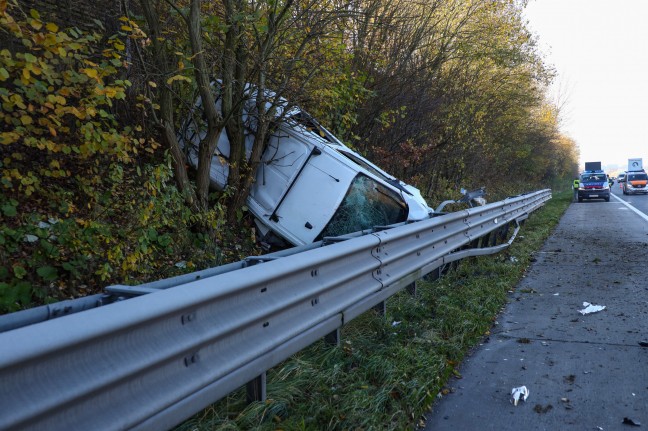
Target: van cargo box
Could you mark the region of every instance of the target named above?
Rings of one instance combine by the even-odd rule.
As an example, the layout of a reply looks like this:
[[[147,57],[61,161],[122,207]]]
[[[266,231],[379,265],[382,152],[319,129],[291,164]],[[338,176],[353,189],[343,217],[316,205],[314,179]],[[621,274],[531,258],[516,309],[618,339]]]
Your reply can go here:
[[[642,158],[631,158],[629,159],[628,160],[628,171],[642,171],[643,169],[642,162]]]

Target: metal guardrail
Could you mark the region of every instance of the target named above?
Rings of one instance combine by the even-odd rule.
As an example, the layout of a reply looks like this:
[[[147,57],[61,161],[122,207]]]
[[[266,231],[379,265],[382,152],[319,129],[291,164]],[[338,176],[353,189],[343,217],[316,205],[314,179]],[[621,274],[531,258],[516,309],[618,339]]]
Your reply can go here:
[[[384,230],[210,276],[187,275],[175,286],[121,301],[0,333],[0,429],[80,429],[125,429],[158,430],[170,428],[252,380],[263,384],[264,372],[319,339],[337,331],[343,325],[418,279],[449,262],[469,256],[497,252],[509,244],[496,245],[495,235],[524,219],[552,196],[549,189],[502,201]]]

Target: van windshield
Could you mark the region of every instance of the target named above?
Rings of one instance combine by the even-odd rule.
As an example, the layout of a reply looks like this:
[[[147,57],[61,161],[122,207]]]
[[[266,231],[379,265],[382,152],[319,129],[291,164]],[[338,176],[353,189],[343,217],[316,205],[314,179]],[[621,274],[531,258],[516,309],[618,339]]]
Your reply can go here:
[[[627,180],[629,181],[644,180],[648,180],[648,175],[645,173],[638,173],[634,174],[627,174]]]
[[[598,182],[607,181],[607,177],[605,173],[601,173],[599,174],[583,174],[581,178],[581,181],[586,182]]]
[[[408,208],[406,203],[399,194],[363,174],[358,174],[353,180],[342,202],[333,216],[318,238],[338,236],[362,230],[407,221]]]

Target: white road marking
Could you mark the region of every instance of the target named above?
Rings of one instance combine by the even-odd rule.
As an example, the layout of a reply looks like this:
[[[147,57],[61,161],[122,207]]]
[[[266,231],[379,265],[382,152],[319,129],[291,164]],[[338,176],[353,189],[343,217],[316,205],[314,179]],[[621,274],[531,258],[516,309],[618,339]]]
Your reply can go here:
[[[626,207],[634,212],[648,222],[648,215],[640,211],[630,204],[617,196],[611,193],[611,196],[618,200],[621,204],[625,205]]]

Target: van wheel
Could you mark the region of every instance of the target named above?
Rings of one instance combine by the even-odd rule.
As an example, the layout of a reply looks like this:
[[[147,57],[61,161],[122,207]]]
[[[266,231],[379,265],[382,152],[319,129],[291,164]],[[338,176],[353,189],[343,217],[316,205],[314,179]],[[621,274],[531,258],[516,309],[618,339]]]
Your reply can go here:
[[[610,201],[610,197],[608,197],[604,199],[606,200],[604,201],[609,202]]]
[[[583,202],[583,198],[579,197],[578,200],[579,204],[581,202]]]

